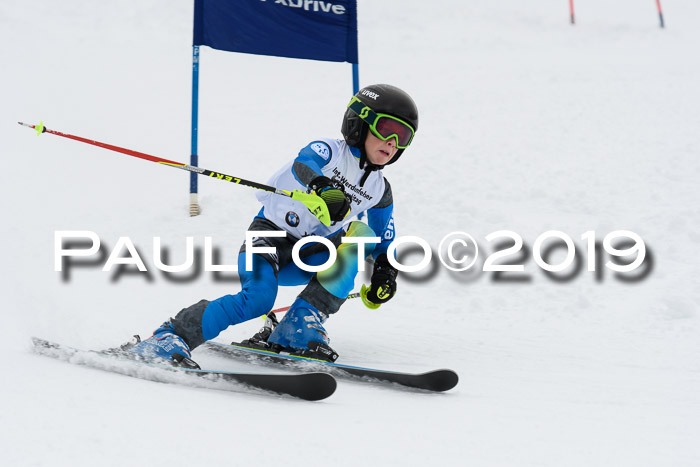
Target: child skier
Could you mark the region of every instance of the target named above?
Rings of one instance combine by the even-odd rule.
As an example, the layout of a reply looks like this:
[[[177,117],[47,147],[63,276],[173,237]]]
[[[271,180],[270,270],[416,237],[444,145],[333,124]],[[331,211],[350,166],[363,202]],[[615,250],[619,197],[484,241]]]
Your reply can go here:
[[[274,305],[278,286],[306,285],[282,320],[272,329],[269,317],[264,329],[250,340],[251,344],[332,361],[338,356],[331,348],[323,324],[329,315],[338,311],[353,287],[358,268],[358,243],[341,243],[343,237],[380,237],[364,245],[365,253],[375,258],[370,288],[363,288],[362,298],[366,305],[375,307],[391,299],[395,295],[397,270],[387,260],[387,249],[394,237],[393,200],[391,187],[380,171],[383,167],[396,161],[411,142],[418,126],[418,110],[412,98],[399,88],[384,83],[365,87],[352,98],[345,112],[342,125],[344,140],[320,139],[312,142],[302,149],[297,157],[274,174],[268,183],[283,190],[310,189],[326,203],[331,222],[330,226],[324,225],[317,216],[296,200],[262,191],[257,196],[263,206],[248,229],[256,232],[252,245],[243,244],[238,257],[238,268],[242,289],[238,294],[224,296],[212,301],[203,300],[182,310],[154,332],[153,336],[131,347],[130,351],[146,357],[157,357],[182,361],[192,350],[228,327],[267,314]],[[337,247],[337,261],[329,268],[316,274],[302,270],[292,259],[292,251],[296,242],[309,235],[325,237]],[[300,250],[299,256],[306,265],[322,265],[329,259],[328,249],[320,243],[310,243]],[[252,271],[246,271],[246,247],[275,247],[274,253],[252,253]],[[367,223],[350,220],[363,212],[367,213]]]

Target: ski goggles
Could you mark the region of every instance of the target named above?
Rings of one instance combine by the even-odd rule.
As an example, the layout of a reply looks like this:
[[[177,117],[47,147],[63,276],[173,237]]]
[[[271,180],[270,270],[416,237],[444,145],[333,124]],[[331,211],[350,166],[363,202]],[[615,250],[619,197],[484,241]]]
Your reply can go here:
[[[394,137],[398,149],[404,149],[409,146],[413,138],[415,132],[411,125],[396,117],[386,114],[375,112],[358,98],[353,96],[347,107],[360,117],[363,121],[367,123],[374,136],[384,141]]]

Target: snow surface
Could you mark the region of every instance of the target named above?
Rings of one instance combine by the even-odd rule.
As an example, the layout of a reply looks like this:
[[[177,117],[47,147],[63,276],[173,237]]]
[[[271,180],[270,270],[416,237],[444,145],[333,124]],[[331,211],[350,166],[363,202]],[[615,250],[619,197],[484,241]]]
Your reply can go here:
[[[336,395],[320,403],[153,383],[75,366],[31,354],[29,337],[34,335],[82,348],[114,346],[135,333],[145,335],[186,305],[238,291],[236,278],[203,273],[176,283],[154,269],[152,238],[160,235],[174,265],[184,260],[184,237],[193,236],[199,249],[210,235],[225,264],[231,264],[252,216],[259,210],[252,190],[201,179],[202,216],[188,218],[188,174],[50,135],[37,136],[14,122],[46,123],[47,127],[185,162],[190,154],[191,1],[3,1],[0,5],[0,35],[4,48],[1,115],[4,270],[2,280],[3,353],[8,370],[0,387],[0,464],[5,465],[255,465],[700,466],[700,364],[698,262],[700,219],[699,3],[692,0],[663,0],[667,29],[660,30],[654,2],[589,0],[576,3],[577,25],[570,26],[565,0],[477,2],[359,1],[361,83],[391,82],[412,93],[422,118],[416,141],[399,162],[385,170],[395,193],[397,234],[423,236],[434,248],[450,231],[469,231],[486,251],[494,251],[484,236],[501,229],[516,231],[531,248],[538,235],[552,229],[566,232],[583,249],[582,233],[593,230],[599,240],[613,230],[631,230],[643,237],[654,259],[647,277],[630,284],[604,268],[600,277],[584,269],[564,283],[549,279],[530,257],[524,261],[529,282],[493,282],[493,273],[451,273],[436,261],[433,275],[403,275],[396,299],[375,313],[352,301],[327,323],[333,344],[344,363],[418,371],[438,367],[455,368],[461,384],[447,394],[420,394],[341,381]],[[339,134],[340,117],[351,92],[350,65],[233,54],[202,48],[199,152],[202,166],[261,182],[311,139]],[[132,238],[152,273],[115,275],[100,270],[104,261],[71,270],[69,281],[53,270],[55,230],[89,230],[99,234],[108,255],[122,235]],[[221,342],[247,337],[261,325],[258,319],[223,332]],[[276,305],[288,305],[300,289],[281,289]],[[234,368],[230,362],[206,360],[211,367]]]

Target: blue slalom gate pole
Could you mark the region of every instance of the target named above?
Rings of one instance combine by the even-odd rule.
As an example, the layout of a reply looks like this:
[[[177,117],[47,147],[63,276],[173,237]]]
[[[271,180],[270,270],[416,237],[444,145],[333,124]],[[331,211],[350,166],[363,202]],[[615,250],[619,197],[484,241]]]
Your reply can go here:
[[[359,91],[359,64],[354,63],[352,64],[353,84],[353,95],[357,94]],[[363,211],[358,217],[359,219],[363,219],[365,213]]]
[[[359,92],[359,65],[354,63],[352,64],[353,84],[353,95]]]
[[[197,141],[198,121],[198,95],[199,73],[199,45],[193,45],[192,70],[192,116],[191,139],[191,156],[190,165],[198,167]],[[197,174],[193,172],[190,175],[190,216],[197,216],[200,212],[200,208],[198,202],[198,183]]]

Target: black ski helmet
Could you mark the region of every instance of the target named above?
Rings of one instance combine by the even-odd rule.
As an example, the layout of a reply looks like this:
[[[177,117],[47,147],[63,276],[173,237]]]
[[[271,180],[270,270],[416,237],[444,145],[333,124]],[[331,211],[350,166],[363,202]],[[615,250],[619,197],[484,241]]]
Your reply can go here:
[[[354,96],[375,112],[388,114],[398,118],[410,124],[415,132],[418,128],[418,109],[412,98],[404,91],[397,87],[387,84],[375,84],[363,88]],[[361,150],[360,168],[364,166],[367,161],[364,144],[370,126],[360,118],[358,114],[348,108],[344,115],[341,130],[347,144]],[[403,153],[404,149],[399,149],[394,157],[388,164],[394,163]]]

